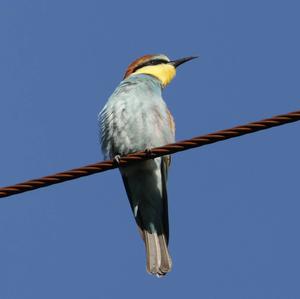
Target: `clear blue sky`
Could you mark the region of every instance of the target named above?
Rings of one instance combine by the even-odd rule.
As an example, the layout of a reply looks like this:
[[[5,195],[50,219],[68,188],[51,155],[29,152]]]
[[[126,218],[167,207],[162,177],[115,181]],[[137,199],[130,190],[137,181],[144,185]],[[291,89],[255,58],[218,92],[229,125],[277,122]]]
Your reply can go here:
[[[200,55],[199,59],[182,66],[173,82],[164,92],[164,96],[176,120],[178,140],[300,109],[300,62],[299,15],[300,5],[298,1],[150,1],[139,1],[1,0],[0,5],[0,129],[1,135],[0,182],[2,186],[103,160],[98,143],[97,114],[121,79],[128,64],[137,57],[149,53],[164,53],[173,59],[191,55]],[[300,299],[299,178],[300,122],[174,155],[169,182],[169,196],[171,237],[170,248],[174,264],[173,271],[164,279],[156,279],[145,272],[144,248],[137,231],[118,171],[112,171],[0,200],[0,299],[71,298],[160,298]]]

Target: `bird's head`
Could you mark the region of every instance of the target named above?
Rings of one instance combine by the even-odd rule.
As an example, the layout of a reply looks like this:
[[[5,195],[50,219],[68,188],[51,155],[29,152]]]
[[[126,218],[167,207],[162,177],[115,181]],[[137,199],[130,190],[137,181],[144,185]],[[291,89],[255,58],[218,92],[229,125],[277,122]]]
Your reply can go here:
[[[160,54],[155,55],[146,55],[139,58],[130,64],[125,74],[124,79],[128,77],[133,74],[144,74],[151,75],[159,79],[162,85],[165,86],[169,84],[176,74],[176,68],[180,65],[184,63],[198,57],[194,56],[187,57],[180,59],[171,61],[166,55]]]

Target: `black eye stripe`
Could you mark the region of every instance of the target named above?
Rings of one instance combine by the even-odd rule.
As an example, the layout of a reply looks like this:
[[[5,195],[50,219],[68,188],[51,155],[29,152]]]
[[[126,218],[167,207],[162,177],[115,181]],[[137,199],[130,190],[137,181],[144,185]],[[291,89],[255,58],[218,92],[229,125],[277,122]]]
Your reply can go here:
[[[134,72],[139,69],[146,66],[156,65],[163,64],[167,64],[169,61],[161,59],[154,59],[149,61],[148,61],[139,65],[135,68],[133,72]]]
[[[156,60],[152,60],[147,63],[150,65],[156,65],[161,64],[165,64],[168,62],[166,60],[158,59],[154,59]]]

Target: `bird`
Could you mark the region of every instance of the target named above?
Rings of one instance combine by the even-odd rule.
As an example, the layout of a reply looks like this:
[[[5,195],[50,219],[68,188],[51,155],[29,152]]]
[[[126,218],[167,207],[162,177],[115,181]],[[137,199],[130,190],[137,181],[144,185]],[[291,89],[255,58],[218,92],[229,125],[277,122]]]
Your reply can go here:
[[[197,57],[191,56],[171,61],[165,54],[143,55],[128,66],[123,79],[109,98],[107,102],[98,115],[101,148],[105,159],[112,159],[118,162],[120,157],[138,151],[146,151],[150,153],[152,148],[175,142],[175,123],[172,115],[162,97],[162,91],[172,80],[176,74],[176,70],[178,66]],[[167,188],[168,168],[172,159],[167,155],[147,160],[124,167],[119,164],[119,168],[134,217],[145,246],[146,254],[146,269],[148,273],[161,277],[172,270],[172,260],[168,250],[169,236],[169,225]]]

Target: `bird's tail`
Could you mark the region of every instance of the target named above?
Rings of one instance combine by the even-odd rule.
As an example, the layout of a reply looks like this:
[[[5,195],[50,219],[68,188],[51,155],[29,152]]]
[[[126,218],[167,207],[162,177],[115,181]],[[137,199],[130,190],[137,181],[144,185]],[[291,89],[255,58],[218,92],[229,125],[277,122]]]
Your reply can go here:
[[[142,238],[145,242],[146,256],[146,267],[148,272],[161,277],[171,271],[172,263],[168,248],[169,233],[168,214],[168,207],[166,186],[167,176],[167,164],[161,157],[156,159],[146,161],[121,169],[123,180],[135,219],[139,228]]]
[[[162,276],[166,274],[171,271],[172,265],[172,261],[169,253],[167,244],[166,239],[164,234],[159,235],[155,232],[151,233],[145,230],[143,232],[146,250],[146,263],[147,271],[152,274],[159,276]]]

